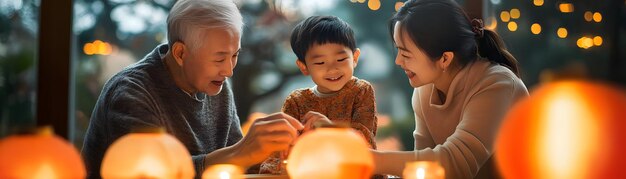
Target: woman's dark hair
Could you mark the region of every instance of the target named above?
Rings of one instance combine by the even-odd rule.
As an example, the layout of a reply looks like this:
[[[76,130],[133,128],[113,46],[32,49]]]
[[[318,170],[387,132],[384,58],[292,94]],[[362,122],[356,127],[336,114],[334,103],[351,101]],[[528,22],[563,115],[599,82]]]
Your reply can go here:
[[[432,59],[438,59],[447,51],[454,52],[456,60],[463,67],[469,63],[477,59],[478,55],[508,68],[519,76],[518,62],[507,50],[504,43],[501,39],[493,30],[483,29],[482,21],[477,20],[471,21],[463,9],[457,3],[452,0],[408,0],[391,19],[389,26],[392,38],[393,39],[395,23],[399,22],[402,29],[405,30],[417,47],[423,51]]]

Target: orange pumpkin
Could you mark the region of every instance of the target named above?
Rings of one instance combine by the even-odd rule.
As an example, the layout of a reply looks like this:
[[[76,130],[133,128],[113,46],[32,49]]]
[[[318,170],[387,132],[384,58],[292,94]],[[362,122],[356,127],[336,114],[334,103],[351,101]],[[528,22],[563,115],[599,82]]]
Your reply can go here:
[[[562,81],[543,85],[531,93],[530,97],[516,104],[509,112],[500,130],[496,143],[496,159],[500,170],[504,178],[626,178],[625,166],[626,153],[625,136],[626,124],[626,95],[623,91],[601,83],[578,81]]]
[[[131,133],[121,137],[117,140],[108,148],[106,153],[102,162],[101,174],[103,178],[157,178],[188,179],[193,178],[195,174],[190,154],[182,143],[172,136],[166,133],[161,129],[149,129],[140,133]]]
[[[45,127],[40,129],[36,134],[20,134],[10,136],[0,141],[0,178],[23,179],[55,178],[62,179],[83,179],[86,175],[85,167],[77,150],[70,143],[59,137],[54,135],[51,127]]]
[[[296,143],[288,157],[287,170],[290,178],[305,179],[341,179],[345,178],[356,179],[365,179],[371,177],[373,170],[373,158],[371,154],[367,143],[364,138],[353,129],[345,128],[319,128],[304,134]]]

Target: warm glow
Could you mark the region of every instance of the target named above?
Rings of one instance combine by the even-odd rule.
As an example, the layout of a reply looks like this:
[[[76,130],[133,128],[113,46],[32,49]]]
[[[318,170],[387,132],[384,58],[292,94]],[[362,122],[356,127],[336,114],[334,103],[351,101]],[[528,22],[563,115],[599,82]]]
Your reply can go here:
[[[516,19],[520,18],[521,14],[519,9],[513,8],[515,9],[511,9],[510,12],[510,16],[512,19]]]
[[[520,100],[509,110],[499,130],[494,149],[498,167],[503,178],[517,179],[534,178],[541,179],[564,178],[615,178],[623,168],[623,160],[626,156],[626,144],[622,143],[626,135],[624,131],[626,112],[626,95],[622,89],[614,86],[587,80],[567,80],[563,80],[542,83],[531,91],[530,96]]]
[[[584,49],[588,49],[592,47],[593,47],[594,43],[592,38],[586,37],[582,37],[580,40],[579,38],[580,42],[580,46],[578,46]]]
[[[576,43],[579,48],[583,48],[583,39],[586,37],[582,37],[578,39]]]
[[[90,43],[86,43],[83,48],[84,53],[87,55],[109,55],[113,52],[112,47],[109,43],[101,41],[102,40],[95,40],[94,42]]]
[[[497,19],[494,17],[492,16],[487,18],[487,21],[485,21],[485,27],[483,28],[488,29],[494,31],[497,27]]]
[[[516,31],[518,27],[516,22],[509,22],[508,25],[508,29],[511,31]]]
[[[17,134],[9,136],[0,140],[0,178],[21,179],[58,178],[58,179],[73,178],[85,178],[86,174],[85,167],[78,151],[73,145],[61,138],[55,135],[51,127],[41,127],[36,129],[38,131],[25,134]]]
[[[424,168],[418,168],[416,172],[416,178],[419,179],[425,179],[425,172]]]
[[[370,9],[375,11],[379,9],[380,9],[381,4],[380,0],[369,0],[368,3],[369,10]]]
[[[102,55],[110,55],[112,51],[112,48],[110,44],[108,43],[104,43],[104,44],[100,46],[98,52]]]
[[[560,89],[554,89],[560,92],[555,94],[546,99],[543,108],[547,110],[542,119],[546,119],[543,128],[539,128],[539,135],[544,136],[537,146],[540,152],[538,157],[545,159],[539,168],[544,169],[546,173],[550,173],[553,176],[546,176],[549,178],[575,178],[581,175],[585,170],[584,165],[593,161],[588,155],[582,155],[588,153],[597,152],[593,149],[602,144],[596,142],[598,127],[592,119],[594,117],[589,110],[589,106],[581,99],[576,90],[568,86],[561,86]]]
[[[531,25],[531,32],[534,34],[540,34],[541,32],[541,25],[537,24],[539,23],[535,23]]]
[[[558,37],[561,38],[566,38],[568,34],[568,32],[566,28],[558,28],[557,33]]]
[[[131,170],[136,170],[140,177],[141,176],[145,178],[159,178],[163,176],[166,176],[165,172],[167,171],[165,165],[164,161],[162,161],[153,156],[149,155],[143,155],[135,167]]]
[[[202,179],[243,179],[244,177],[243,170],[239,167],[235,165],[229,164],[216,164],[218,165],[213,165],[205,170],[202,175]]]
[[[54,171],[52,166],[49,165],[51,164],[43,164],[35,171],[33,176],[32,179],[54,179],[58,178]]]
[[[230,174],[228,172],[222,171],[219,175],[220,179],[230,179]]]
[[[444,179],[445,177],[445,171],[443,167],[437,162],[433,161],[416,161],[414,162],[407,162],[403,171],[403,178],[406,179]]]
[[[500,15],[500,17],[503,23],[504,22],[509,22],[511,17],[510,18],[510,13],[507,11],[502,11]]]
[[[584,17],[585,21],[590,22],[593,20],[593,13],[589,11],[587,11],[584,13]]]
[[[370,178],[373,171],[373,159],[366,141],[361,134],[353,129],[345,128],[318,128],[315,130],[304,134],[297,140],[288,157],[289,164],[287,166],[287,171],[290,178],[305,179],[338,179],[342,178],[359,179],[366,179]]]
[[[601,46],[603,42],[603,40],[601,36],[595,36],[593,39],[593,44],[596,46]]]
[[[563,13],[570,13],[574,11],[574,5],[570,3],[563,3],[559,4],[559,10]]]
[[[395,10],[398,11],[399,11],[399,10],[404,4],[404,2],[396,2],[395,5]]]
[[[367,0],[357,0],[358,3],[363,3]]]
[[[174,137],[162,131],[154,131],[156,132],[135,133],[131,133],[124,136],[113,142],[107,150],[103,159],[100,172],[104,179],[111,178],[194,178],[195,172],[190,154],[183,144]]]
[[[91,43],[86,43],[83,48],[85,54],[87,55],[91,55],[95,54],[96,50],[96,47]]]
[[[593,20],[596,22],[600,22],[602,21],[602,17],[601,13],[597,12],[596,11],[593,15]]]
[[[544,4],[544,0],[534,0],[533,3],[535,6],[542,6]]]

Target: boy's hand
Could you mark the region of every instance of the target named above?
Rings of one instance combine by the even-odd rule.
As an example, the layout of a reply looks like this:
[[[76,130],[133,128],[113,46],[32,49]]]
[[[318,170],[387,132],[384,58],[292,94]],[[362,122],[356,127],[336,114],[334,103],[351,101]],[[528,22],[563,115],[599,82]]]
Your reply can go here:
[[[307,131],[315,129],[317,127],[316,124],[332,124],[332,123],[327,117],[320,113],[312,111],[309,111],[308,113],[304,115],[302,120],[304,124],[304,128],[302,132],[303,133],[307,132]]]
[[[303,116],[302,120],[304,124],[304,129],[297,131],[301,134],[305,133],[308,131],[315,129],[317,126],[315,125],[326,124],[332,124],[332,123],[327,117],[320,113],[312,111],[309,111],[308,113]],[[288,150],[285,150],[281,152],[281,157],[283,160],[287,158],[293,145],[291,145]]]

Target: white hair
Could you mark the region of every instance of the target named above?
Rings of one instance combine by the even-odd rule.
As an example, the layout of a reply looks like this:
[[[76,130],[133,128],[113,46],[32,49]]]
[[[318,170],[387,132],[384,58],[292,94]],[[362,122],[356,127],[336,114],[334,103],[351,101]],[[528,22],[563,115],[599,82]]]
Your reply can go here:
[[[178,0],[171,9],[167,19],[167,29],[168,43],[171,47],[176,41],[182,41],[193,49],[200,47],[204,40],[205,30],[215,28],[231,28],[241,33],[243,25],[243,20],[239,10],[233,0]]]

